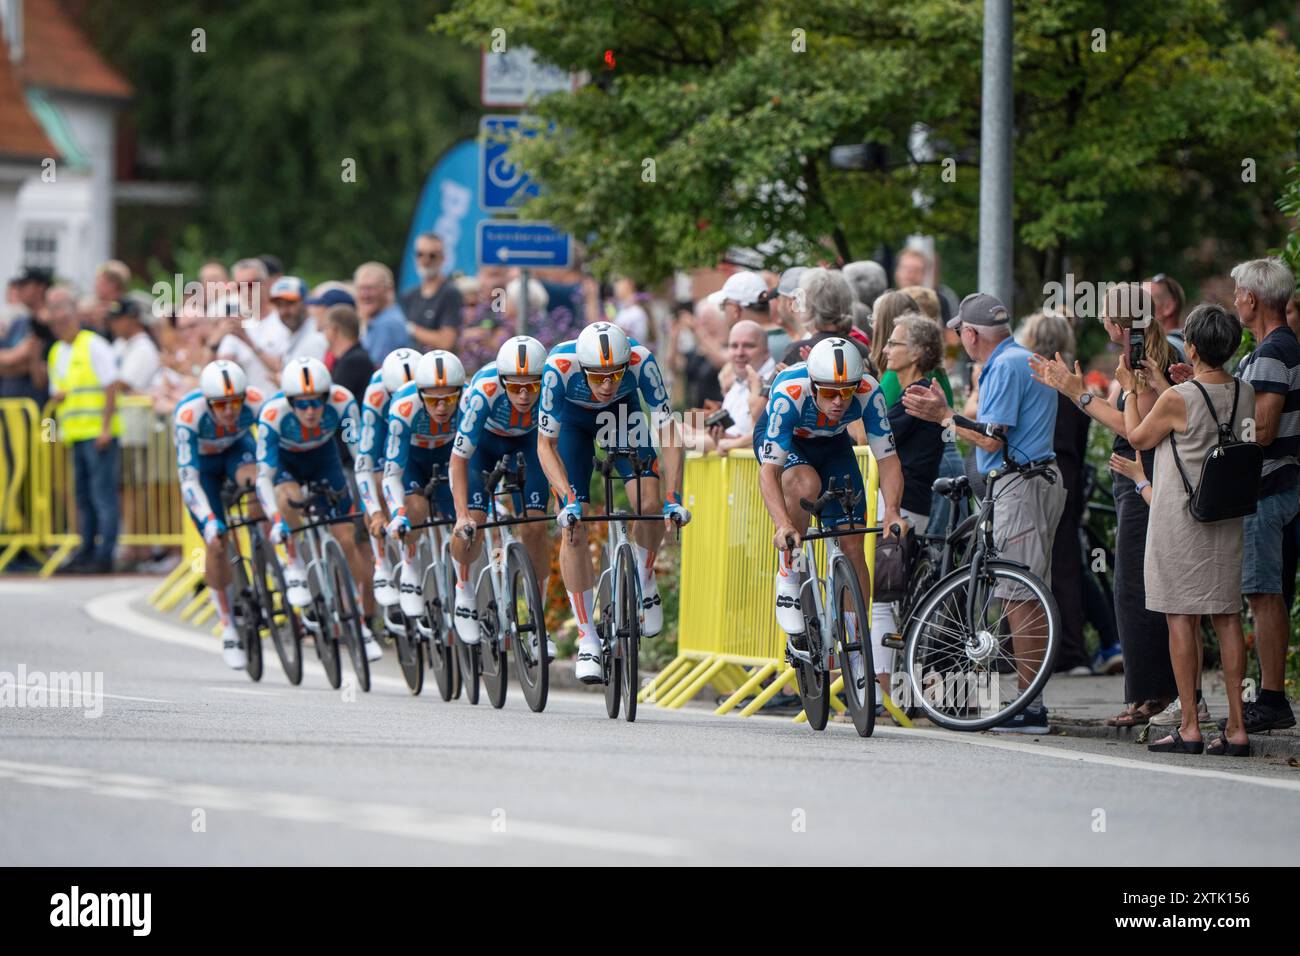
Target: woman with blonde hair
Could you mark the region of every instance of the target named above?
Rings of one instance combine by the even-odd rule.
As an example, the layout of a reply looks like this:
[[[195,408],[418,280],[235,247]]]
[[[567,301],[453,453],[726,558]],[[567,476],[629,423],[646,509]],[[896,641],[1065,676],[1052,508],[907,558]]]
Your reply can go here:
[[[878,368],[884,370],[887,366],[884,351],[893,328],[894,321],[905,313],[918,311],[918,305],[910,296],[898,291],[887,291],[878,297],[871,310],[872,321],[870,355],[873,363]]]

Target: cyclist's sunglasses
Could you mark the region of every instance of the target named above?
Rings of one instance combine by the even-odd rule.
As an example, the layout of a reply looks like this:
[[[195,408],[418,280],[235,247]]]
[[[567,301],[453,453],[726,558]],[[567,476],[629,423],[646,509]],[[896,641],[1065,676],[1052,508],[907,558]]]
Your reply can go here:
[[[425,405],[434,407],[441,406],[445,404],[454,404],[458,403],[461,394],[459,388],[451,394],[437,396],[431,395],[425,392],[420,393],[421,398]]]
[[[298,398],[291,400],[290,404],[296,411],[308,411],[322,408],[325,404],[325,399],[322,397],[315,397],[311,398]]]
[[[503,380],[504,389],[509,393],[518,395],[534,394],[540,391],[541,384],[540,379],[522,381]]]
[[[228,398],[209,399],[209,404],[212,409],[216,411],[223,411],[242,408],[244,401],[244,396],[233,396]]]
[[[584,369],[585,376],[589,384],[594,387],[599,385],[616,384],[620,382],[626,371],[626,366],[606,372]]]
[[[858,386],[834,386],[819,384],[815,384],[815,389],[818,397],[828,401],[833,401],[838,398],[843,401],[849,401],[857,391]]]

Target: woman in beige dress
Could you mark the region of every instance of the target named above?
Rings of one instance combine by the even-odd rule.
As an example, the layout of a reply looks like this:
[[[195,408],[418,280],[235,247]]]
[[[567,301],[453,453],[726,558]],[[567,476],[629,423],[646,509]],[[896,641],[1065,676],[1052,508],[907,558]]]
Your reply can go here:
[[[1196,484],[1205,461],[1218,439],[1218,422],[1229,422],[1238,439],[1248,434],[1246,422],[1254,418],[1255,396],[1249,384],[1236,380],[1222,368],[1241,342],[1241,326],[1235,316],[1216,305],[1200,305],[1189,315],[1185,328],[1187,356],[1194,373],[1193,379],[1171,387],[1156,364],[1147,359],[1144,378],[1159,395],[1150,411],[1141,418],[1139,393],[1145,386],[1123,360],[1115,375],[1126,395],[1124,415],[1128,440],[1136,450],[1157,449],[1144,567],[1148,609],[1165,613],[1168,622],[1170,654],[1182,708],[1182,723],[1172,733],[1147,745],[1151,752],[1202,753],[1205,749],[1197,719],[1196,686],[1202,663],[1199,616],[1209,614],[1220,643],[1226,686],[1239,688],[1244,675],[1245,651],[1241,620],[1242,518],[1211,522],[1198,522],[1189,511],[1189,498],[1175,461],[1170,436],[1176,435],[1178,454],[1189,480]],[[1250,753],[1239,694],[1229,693],[1229,714],[1224,734],[1211,742],[1208,753],[1240,757]],[[1213,416],[1200,391],[1203,387],[1214,408]]]

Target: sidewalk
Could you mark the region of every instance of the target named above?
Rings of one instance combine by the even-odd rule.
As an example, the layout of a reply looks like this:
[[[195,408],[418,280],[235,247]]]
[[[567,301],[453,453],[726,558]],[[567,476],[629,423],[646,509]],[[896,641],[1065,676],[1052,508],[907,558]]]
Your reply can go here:
[[[1096,677],[1066,677],[1057,675],[1048,683],[1044,697],[1055,733],[1068,736],[1089,737],[1127,741],[1136,746],[1140,728],[1118,728],[1106,726],[1105,721],[1123,709],[1124,676]],[[1300,729],[1291,729],[1253,735],[1251,739],[1255,756],[1300,759]],[[1205,733],[1217,733],[1216,721],[1227,715],[1227,693],[1221,678],[1217,673],[1206,672],[1203,689],[1212,721],[1202,726]]]

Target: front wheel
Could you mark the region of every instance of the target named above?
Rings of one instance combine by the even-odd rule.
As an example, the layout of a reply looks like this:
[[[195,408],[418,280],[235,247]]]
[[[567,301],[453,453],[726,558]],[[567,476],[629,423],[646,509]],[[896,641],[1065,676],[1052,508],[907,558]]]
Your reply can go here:
[[[271,635],[287,679],[295,686],[301,683],[303,673],[302,650],[302,624],[289,607],[286,596],[287,590],[282,569],[279,562],[261,538],[260,532],[252,532],[258,536],[254,546],[254,591],[258,596],[261,613]]]
[[[596,596],[594,610],[595,618],[594,625],[602,650],[601,660],[607,716],[615,720],[619,715],[622,699],[621,688],[623,673],[619,657],[615,613],[610,584],[613,574],[602,574]]]
[[[505,704],[509,679],[507,658],[508,630],[504,631],[495,599],[479,606],[481,639],[479,646],[479,662],[481,669],[483,686],[488,700],[495,709],[501,709]]]
[[[341,687],[342,669],[338,640],[331,619],[331,611],[325,599],[325,590],[321,583],[319,566],[313,566],[309,571],[309,581],[312,597],[310,608],[314,626],[313,639],[328,682],[333,689]]]
[[[639,688],[639,646],[641,633],[640,622],[641,601],[636,561],[630,545],[625,545],[619,552],[616,564],[619,595],[618,599],[619,611],[617,625],[619,664],[621,672],[620,690],[625,720],[630,723],[636,720],[637,696]]]
[[[938,582],[923,599],[908,627],[904,656],[912,699],[934,723],[952,730],[979,731],[994,727],[1024,710],[1038,695],[1050,677],[1060,638],[1059,612],[1049,589],[1039,578],[1018,565],[996,560],[985,563],[981,574],[973,575],[969,566],[960,568]]]
[[[838,645],[844,697],[848,712],[859,735],[868,738],[874,731],[876,702],[876,677],[870,635],[870,623],[859,580],[848,560],[840,559],[835,564],[832,575],[835,615],[835,640]]]
[[[517,678],[525,698],[533,712],[540,712],[545,708],[548,694],[549,673],[548,642],[542,598],[533,568],[525,550],[517,543],[512,543],[506,555],[507,614],[504,625],[513,639],[513,654]]]
[[[228,546],[228,555],[232,568],[232,590],[235,595],[235,603],[231,609],[234,613],[238,632],[246,654],[246,671],[253,682],[259,682],[263,674],[263,662],[259,623],[259,613],[254,592],[249,580],[247,567],[242,555],[232,542]]]
[[[362,690],[367,693],[371,686],[370,671],[362,634],[362,616],[356,594],[354,580],[340,546],[332,540],[326,545],[326,555],[333,592],[332,620],[327,623],[332,626],[337,626],[347,647],[355,675]]]

